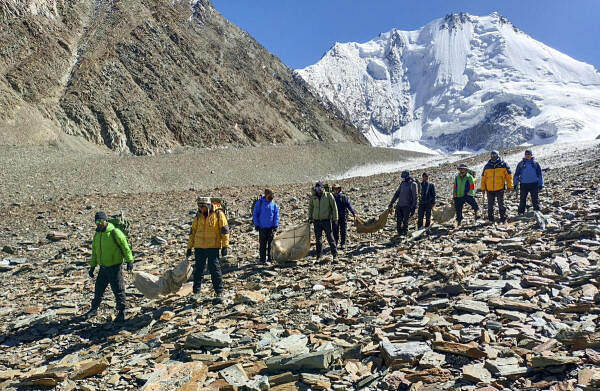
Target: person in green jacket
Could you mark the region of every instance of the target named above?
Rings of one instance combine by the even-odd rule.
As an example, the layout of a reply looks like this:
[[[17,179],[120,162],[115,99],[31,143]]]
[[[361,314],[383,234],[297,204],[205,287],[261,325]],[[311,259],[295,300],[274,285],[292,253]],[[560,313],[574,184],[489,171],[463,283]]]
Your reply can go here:
[[[460,225],[463,218],[462,212],[464,204],[467,203],[473,208],[475,216],[477,220],[478,206],[474,198],[475,192],[475,181],[472,175],[466,171],[468,167],[464,164],[460,164],[458,168],[459,173],[455,178],[453,188],[453,196],[455,207],[457,224]]]
[[[308,209],[308,219],[311,224],[313,222],[316,242],[316,256],[318,260],[321,256],[322,250],[322,233],[324,232],[330,247],[333,258],[337,258],[337,250],[332,231],[332,223],[338,224],[338,211],[334,196],[329,192],[325,190],[322,182],[317,182],[313,190],[313,193],[310,199]]]
[[[122,270],[123,261],[127,263],[127,270],[131,272],[133,269],[133,256],[126,237],[123,232],[107,221],[107,217],[104,212],[100,211],[95,214],[96,231],[93,238],[92,247],[92,257],[89,263],[90,266],[89,273],[90,278],[94,278],[94,270],[99,264],[100,268],[95,284],[94,297],[92,301],[90,310],[84,315],[84,319],[89,319],[97,314],[98,308],[102,300],[106,288],[109,283],[115,297],[117,313],[115,320],[116,323],[124,322],[125,318],[126,298]]]

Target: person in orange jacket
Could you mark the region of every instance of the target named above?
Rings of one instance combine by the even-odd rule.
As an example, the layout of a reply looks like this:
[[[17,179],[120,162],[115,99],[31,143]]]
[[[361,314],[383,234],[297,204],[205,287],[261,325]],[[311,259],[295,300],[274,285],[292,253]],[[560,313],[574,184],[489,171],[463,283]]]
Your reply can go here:
[[[223,283],[222,273],[219,258],[219,251],[221,248],[221,255],[226,256],[229,243],[229,227],[225,214],[220,208],[216,208],[212,205],[210,197],[197,197],[198,212],[193,221],[187,247],[186,257],[191,256],[193,248],[195,259],[193,290],[194,296],[198,302],[204,272],[207,263],[216,297],[214,301],[217,304],[222,303]]]
[[[492,151],[490,160],[484,167],[482,175],[481,186],[481,191],[487,191],[488,205],[488,220],[494,223],[494,204],[497,200],[500,218],[501,223],[506,222],[506,208],[504,204],[504,197],[505,189],[512,190],[513,186],[513,177],[510,168],[506,162],[501,159],[497,151]]]

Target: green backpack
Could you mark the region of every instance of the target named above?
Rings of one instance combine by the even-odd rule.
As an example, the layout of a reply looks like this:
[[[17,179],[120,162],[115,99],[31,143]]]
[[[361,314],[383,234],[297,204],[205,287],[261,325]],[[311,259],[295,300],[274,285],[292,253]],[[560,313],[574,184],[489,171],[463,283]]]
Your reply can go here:
[[[127,239],[131,247],[131,244],[129,240],[129,236],[131,225],[130,221],[126,218],[123,212],[121,210],[120,214],[115,215],[111,216],[108,220],[108,222],[114,225],[114,227],[119,229],[124,234]]]

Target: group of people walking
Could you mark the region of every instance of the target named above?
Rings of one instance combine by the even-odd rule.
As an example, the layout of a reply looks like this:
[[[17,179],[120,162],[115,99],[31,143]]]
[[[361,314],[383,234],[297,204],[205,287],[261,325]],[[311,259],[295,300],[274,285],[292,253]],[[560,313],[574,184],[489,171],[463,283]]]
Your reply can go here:
[[[227,255],[230,235],[228,221],[221,206],[212,202],[211,197],[197,197],[198,211],[192,222],[187,244],[186,257],[194,256],[193,289],[194,296],[198,299],[205,269],[209,270],[215,295],[214,303],[222,303],[223,279],[219,258]],[[95,216],[96,231],[93,238],[89,274],[93,279],[95,267],[100,266],[90,310],[84,316],[85,320],[95,316],[107,286],[110,285],[116,300],[117,314],[115,321],[120,322],[125,319],[125,292],[121,264],[126,263],[128,272],[133,270],[133,256],[127,238],[119,229],[109,222],[104,212],[97,212]],[[497,151],[493,151],[482,172],[480,191],[486,192],[488,201],[488,221],[495,222],[494,205],[498,204],[499,222],[505,222],[507,218],[504,198],[506,190],[520,189],[518,213],[523,215],[526,206],[527,196],[531,195],[534,210],[540,210],[538,195],[544,184],[541,167],[533,157],[531,150],[526,150],[524,158],[519,163],[513,176],[509,166],[500,156]],[[335,184],[330,192],[322,182],[316,182],[308,203],[308,220],[314,227],[317,259],[321,257],[323,248],[322,238],[323,234],[328,242],[333,259],[337,257],[338,250],[345,247],[347,239],[347,219],[350,214],[357,217],[348,197],[343,193],[340,185]],[[390,212],[396,203],[395,213],[398,235],[407,235],[409,219],[418,209],[417,228],[430,227],[432,210],[436,204],[436,190],[427,173],[423,173],[421,183],[416,182],[407,171],[401,171],[402,180],[388,206]],[[259,238],[259,263],[264,264],[272,262],[272,243],[280,222],[280,210],[274,199],[274,192],[267,188],[252,207],[252,221]],[[464,164],[460,164],[453,183],[452,192],[457,224],[460,225],[463,219],[463,205],[471,205],[477,220],[479,207],[475,199],[475,173]]]

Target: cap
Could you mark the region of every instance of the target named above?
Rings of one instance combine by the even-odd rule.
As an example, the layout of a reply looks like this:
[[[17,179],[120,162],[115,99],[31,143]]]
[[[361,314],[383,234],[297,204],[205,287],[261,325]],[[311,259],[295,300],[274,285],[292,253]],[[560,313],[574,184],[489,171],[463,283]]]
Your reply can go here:
[[[101,211],[97,211],[95,215],[94,220],[107,220],[107,216],[106,216],[105,212]]]
[[[459,171],[461,169],[466,169],[468,168],[466,164],[462,163],[458,166]]]
[[[201,196],[197,197],[196,202],[199,204],[203,204],[210,205],[211,203],[211,201],[210,197],[199,197]]]

